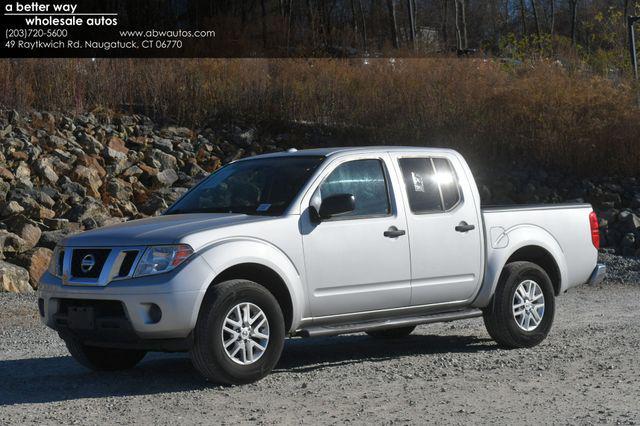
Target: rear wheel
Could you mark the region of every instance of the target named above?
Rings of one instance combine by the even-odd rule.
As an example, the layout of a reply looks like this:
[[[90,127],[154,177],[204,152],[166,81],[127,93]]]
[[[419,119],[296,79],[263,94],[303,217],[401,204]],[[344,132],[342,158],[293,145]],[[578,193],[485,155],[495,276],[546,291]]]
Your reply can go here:
[[[73,337],[65,337],[64,341],[70,353],[75,360],[82,365],[92,370],[101,371],[111,371],[124,370],[132,368],[140,362],[146,354],[146,351],[96,347],[84,345],[80,340]]]
[[[536,264],[529,262],[514,262],[505,266],[491,303],[484,311],[483,316],[486,328],[491,337],[502,346],[509,348],[518,348],[535,346],[544,340],[550,331],[553,321],[555,310],[555,296],[553,286],[546,272]]]
[[[194,343],[191,353],[192,362],[197,370],[205,377],[213,382],[225,384],[243,384],[257,381],[269,374],[279,360],[284,345],[285,329],[283,316],[278,302],[267,289],[254,282],[243,280],[232,280],[215,285],[209,292],[203,302],[194,334]]]
[[[408,336],[415,330],[416,326],[408,326],[404,327],[385,329],[368,331],[367,334],[372,337],[376,338],[387,339],[393,339],[402,338]]]

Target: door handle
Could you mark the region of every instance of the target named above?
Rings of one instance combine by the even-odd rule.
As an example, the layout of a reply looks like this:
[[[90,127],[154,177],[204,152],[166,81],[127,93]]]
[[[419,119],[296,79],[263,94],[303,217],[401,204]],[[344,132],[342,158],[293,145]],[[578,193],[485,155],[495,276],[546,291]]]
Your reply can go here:
[[[392,226],[384,232],[384,236],[388,238],[397,238],[402,236],[407,233],[404,229],[399,229],[394,226]]]
[[[388,230],[383,233],[384,236],[390,238],[396,238],[402,236],[406,234],[406,230],[400,230],[396,227],[395,226],[391,226]]]
[[[470,224],[468,224],[464,221],[460,222],[455,228],[456,231],[464,233],[475,229],[475,226]]]

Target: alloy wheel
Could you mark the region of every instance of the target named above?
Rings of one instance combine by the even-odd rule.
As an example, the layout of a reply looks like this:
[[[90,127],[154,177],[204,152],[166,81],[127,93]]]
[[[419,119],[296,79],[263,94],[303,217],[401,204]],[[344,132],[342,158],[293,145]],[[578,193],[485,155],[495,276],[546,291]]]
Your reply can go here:
[[[525,280],[518,285],[514,294],[512,308],[513,312],[513,316],[518,326],[525,331],[532,331],[536,329],[541,322],[544,315],[545,300],[543,292],[540,286],[534,280]]]
[[[228,357],[234,362],[241,365],[247,365],[252,364],[262,357],[266,350],[269,342],[269,323],[267,318],[263,311],[256,305],[252,303],[244,302],[232,307],[225,317],[222,329],[221,336],[224,349]]]

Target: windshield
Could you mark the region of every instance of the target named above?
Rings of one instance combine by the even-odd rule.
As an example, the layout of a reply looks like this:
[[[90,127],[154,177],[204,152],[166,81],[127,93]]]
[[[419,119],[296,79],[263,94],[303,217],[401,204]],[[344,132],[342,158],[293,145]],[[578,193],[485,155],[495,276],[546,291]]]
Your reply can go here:
[[[304,157],[303,156],[266,158],[241,161],[227,165],[207,178],[174,204],[165,214],[199,213],[237,213],[259,215],[282,215],[305,183],[325,157]]]

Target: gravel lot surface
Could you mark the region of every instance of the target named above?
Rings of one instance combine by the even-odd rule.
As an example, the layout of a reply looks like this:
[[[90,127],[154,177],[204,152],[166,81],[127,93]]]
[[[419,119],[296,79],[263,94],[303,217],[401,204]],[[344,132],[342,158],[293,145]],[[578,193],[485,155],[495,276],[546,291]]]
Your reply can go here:
[[[614,279],[596,287],[579,286],[558,299],[556,320],[550,337],[535,349],[502,351],[489,338],[480,319],[419,327],[411,337],[383,343],[363,335],[288,341],[276,372],[255,385],[225,388],[206,384],[193,369],[186,354],[151,354],[133,371],[114,373],[93,373],[82,368],[70,358],[58,336],[38,322],[34,297],[0,294],[0,424],[36,423],[95,424],[144,423],[176,424],[259,423],[341,423],[502,423],[606,423],[640,424],[640,323],[637,319],[640,305],[640,285],[615,283],[627,277],[638,277],[638,263],[605,255],[605,260],[616,269],[610,274]],[[636,267],[635,275],[627,271]]]

